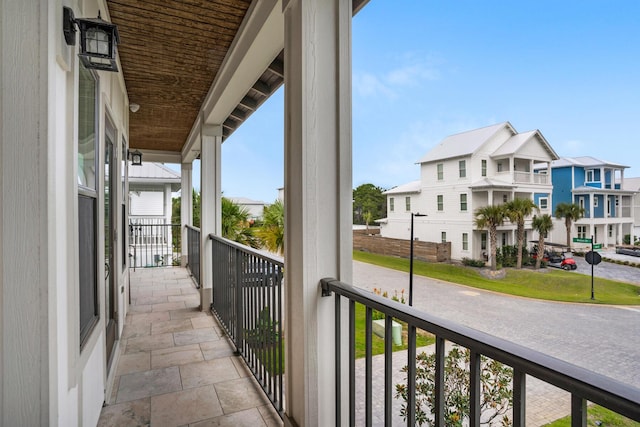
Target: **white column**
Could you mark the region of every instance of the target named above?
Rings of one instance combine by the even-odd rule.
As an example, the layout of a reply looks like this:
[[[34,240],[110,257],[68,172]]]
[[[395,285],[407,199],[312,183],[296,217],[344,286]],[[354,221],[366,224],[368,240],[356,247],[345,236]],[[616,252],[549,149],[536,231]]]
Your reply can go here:
[[[334,425],[335,414],[334,297],[321,297],[320,278],[333,277],[348,283],[352,282],[352,234],[351,65],[351,25],[352,3],[348,0],[290,0],[284,2],[285,24],[285,204],[286,230],[285,234],[286,350],[286,404],[285,425],[312,426]],[[341,383],[343,402],[347,395],[346,379]],[[346,351],[341,359],[344,364],[347,360]]]
[[[212,301],[212,247],[209,234],[221,235],[221,160],[222,126],[203,125],[201,131],[201,210],[200,214],[201,232],[200,278],[201,310],[204,311],[208,310]]]
[[[594,223],[594,195],[595,194],[591,193],[589,195],[589,206],[590,222]],[[605,209],[602,210],[606,210],[606,207]]]
[[[181,266],[185,267],[187,263],[188,245],[187,230],[186,225],[193,225],[193,214],[192,193],[193,189],[192,182],[192,163],[182,163],[181,166],[181,242]]]

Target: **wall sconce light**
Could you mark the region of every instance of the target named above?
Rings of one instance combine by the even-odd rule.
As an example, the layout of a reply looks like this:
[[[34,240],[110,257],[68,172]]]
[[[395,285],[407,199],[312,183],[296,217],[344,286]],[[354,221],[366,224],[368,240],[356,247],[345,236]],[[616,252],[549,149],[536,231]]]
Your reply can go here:
[[[131,151],[129,149],[128,154],[130,159],[132,163],[130,164],[133,166],[142,166],[142,154],[139,150]]]
[[[79,57],[86,68],[117,72],[118,70],[116,60],[116,47],[119,42],[119,37],[117,26],[101,19],[100,11],[97,18],[89,19],[76,19],[71,8],[67,7],[63,7],[63,32],[67,45],[75,45],[76,35],[76,24],[80,31],[80,50]]]
[[[129,108],[132,113],[136,113],[140,108],[140,105],[136,103],[131,103],[129,106]]]

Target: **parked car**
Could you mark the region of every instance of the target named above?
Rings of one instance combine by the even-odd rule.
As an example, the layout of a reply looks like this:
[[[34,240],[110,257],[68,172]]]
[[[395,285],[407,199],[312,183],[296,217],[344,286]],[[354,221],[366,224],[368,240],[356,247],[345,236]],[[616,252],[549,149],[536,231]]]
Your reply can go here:
[[[616,246],[616,253],[621,254],[629,255],[633,256],[640,257],[640,247],[628,246]]]

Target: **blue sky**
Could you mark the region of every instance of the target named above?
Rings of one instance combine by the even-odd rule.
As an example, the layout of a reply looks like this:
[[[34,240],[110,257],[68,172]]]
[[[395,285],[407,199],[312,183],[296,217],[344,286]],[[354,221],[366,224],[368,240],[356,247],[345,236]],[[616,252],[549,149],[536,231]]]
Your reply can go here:
[[[480,1],[373,0],[353,19],[353,187],[369,182],[387,189],[419,178],[419,167],[414,163],[446,136],[508,120],[520,132],[539,129],[560,156],[591,156],[628,166],[625,177],[640,175],[640,0],[529,1]],[[272,202],[283,183],[283,93],[282,88],[222,145],[222,188],[225,196],[249,198]]]

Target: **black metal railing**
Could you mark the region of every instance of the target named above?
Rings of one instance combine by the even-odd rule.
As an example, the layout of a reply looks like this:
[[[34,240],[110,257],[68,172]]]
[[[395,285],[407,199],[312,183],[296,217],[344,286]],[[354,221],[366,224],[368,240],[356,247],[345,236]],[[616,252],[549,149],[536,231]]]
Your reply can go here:
[[[190,271],[198,289],[200,288],[200,253],[201,255],[200,249],[201,245],[200,238],[200,229],[192,226],[186,225],[187,233],[187,244],[188,248],[187,261],[187,266]]]
[[[283,262],[247,247],[214,235],[209,235],[212,241],[213,273],[213,299],[212,310],[268,397],[279,414],[283,415],[283,376],[284,372],[282,323],[283,307]]]
[[[180,250],[177,239],[180,234],[180,225],[164,223],[164,219],[130,219],[129,226],[129,233],[130,267],[137,268],[162,267],[167,266],[179,265],[180,259]]]
[[[436,345],[434,391],[435,412],[434,425],[444,426],[445,341],[450,341],[470,350],[470,383],[469,388],[470,426],[480,426],[481,377],[480,358],[486,356],[513,368],[513,399],[512,420],[514,426],[525,426],[526,377],[530,376],[567,391],[571,396],[571,427],[586,427],[586,401],[595,403],[636,421],[640,421],[640,390],[604,376],[519,345],[455,323],[441,319],[402,304],[349,285],[334,279],[323,279],[321,283],[324,297],[335,295],[335,311],[336,403],[337,407],[335,425],[342,425],[340,410],[342,404],[348,404],[349,425],[356,425],[356,399],[365,399],[363,425],[371,426],[373,422],[371,337],[372,325],[372,311],[378,311],[384,315],[386,328],[384,333],[385,351],[383,399],[385,425],[392,425],[394,417],[392,401],[395,386],[392,376],[391,352],[392,332],[392,320],[406,322],[408,344],[406,378],[407,395],[406,410],[406,422],[408,426],[416,426],[416,330],[424,330],[434,335]],[[365,331],[366,346],[364,388],[364,396],[356,396],[355,327],[355,303],[363,304],[366,310]],[[348,334],[348,372],[341,372],[341,345],[343,332]],[[348,306],[348,333],[341,329],[341,314],[344,300]],[[347,374],[350,382],[348,396],[343,396],[340,379]]]

